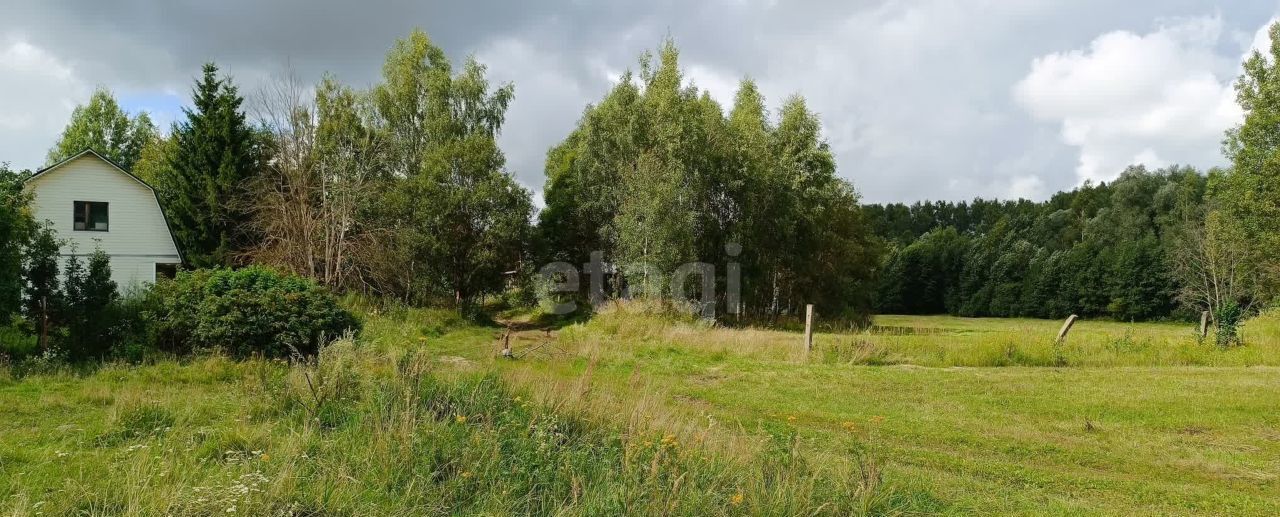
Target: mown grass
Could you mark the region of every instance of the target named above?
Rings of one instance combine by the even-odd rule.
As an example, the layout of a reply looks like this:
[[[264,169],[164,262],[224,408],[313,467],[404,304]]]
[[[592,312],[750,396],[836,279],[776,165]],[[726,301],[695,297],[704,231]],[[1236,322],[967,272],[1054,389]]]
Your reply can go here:
[[[1087,320],[1078,320],[1062,344],[1054,342],[1062,321],[1023,319],[966,318],[946,316],[877,316],[872,328],[853,332],[815,332],[815,354],[806,355],[799,332],[754,328],[740,329],[709,326],[692,320],[675,326],[649,309],[622,309],[628,316],[620,318],[616,309],[607,309],[589,325],[573,327],[571,332],[589,328],[592,337],[606,335],[620,343],[696,345],[698,350],[724,352],[756,359],[866,365],[906,364],[931,367],[1070,366],[1102,367],[1139,366],[1280,366],[1280,314],[1273,313],[1251,321],[1243,329],[1247,345],[1223,350],[1214,345],[1213,335],[1202,340],[1197,337],[1197,326],[1190,323],[1128,323]]]

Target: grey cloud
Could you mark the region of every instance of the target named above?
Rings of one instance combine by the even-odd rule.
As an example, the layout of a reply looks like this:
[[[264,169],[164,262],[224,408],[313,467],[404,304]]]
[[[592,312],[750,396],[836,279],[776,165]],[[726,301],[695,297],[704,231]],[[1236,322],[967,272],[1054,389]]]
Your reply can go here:
[[[184,94],[202,62],[214,59],[236,75],[247,92],[288,63],[304,80],[314,80],[327,71],[358,87],[376,83],[385,49],[414,27],[422,27],[457,60],[472,53],[488,64],[494,81],[514,81],[517,95],[502,139],[510,167],[527,186],[540,190],[544,152],[570,130],[586,104],[600,98],[609,86],[605,73],[633,67],[637,55],[671,34],[700,85],[722,90],[747,74],[758,80],[774,108],[790,93],[802,93],[822,116],[842,174],[852,179],[869,202],[1021,194],[1033,183],[1044,194],[1075,184],[1076,153],[1056,138],[1056,124],[1034,119],[1014,102],[1011,87],[1029,71],[1033,57],[1084,47],[1101,33],[1122,29],[1144,34],[1163,18],[1220,14],[1227,30],[1249,36],[1276,11],[1276,3],[1262,1],[1240,2],[1217,8],[1190,0],[1119,2],[1101,1],[816,1],[721,0],[705,2],[548,1],[414,2],[278,1],[10,1],[0,17],[0,43],[17,36],[73,67],[80,81],[135,92],[174,90]],[[0,128],[0,162],[10,151]]]

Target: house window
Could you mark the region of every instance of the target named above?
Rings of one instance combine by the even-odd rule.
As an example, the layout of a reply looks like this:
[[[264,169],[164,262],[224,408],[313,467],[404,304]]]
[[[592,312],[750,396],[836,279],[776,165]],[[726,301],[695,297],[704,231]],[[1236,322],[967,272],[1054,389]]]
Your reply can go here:
[[[104,232],[108,231],[108,202],[101,202],[75,201],[73,218],[75,231],[100,231]]]
[[[157,281],[161,279],[171,279],[175,278],[179,264],[163,263],[155,263],[155,277]]]

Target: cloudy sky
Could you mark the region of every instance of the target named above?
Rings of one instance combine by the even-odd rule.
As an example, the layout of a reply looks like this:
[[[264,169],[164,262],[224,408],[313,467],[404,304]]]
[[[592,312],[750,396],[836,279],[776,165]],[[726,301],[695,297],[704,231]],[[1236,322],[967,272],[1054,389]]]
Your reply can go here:
[[[395,39],[420,26],[456,60],[472,54],[489,66],[492,80],[515,82],[516,94],[502,138],[510,170],[533,191],[541,190],[544,151],[570,131],[585,105],[601,98],[615,78],[668,34],[679,44],[688,78],[727,106],[740,77],[756,78],[774,109],[788,94],[802,93],[821,117],[840,169],[871,202],[1010,197],[1040,198],[1087,180],[1109,180],[1128,164],[1219,166],[1221,132],[1239,121],[1231,84],[1247,51],[1267,45],[1264,28],[1280,10],[1278,1],[1098,0],[829,0],[599,1],[403,1],[261,0],[77,0],[5,0],[0,23],[0,159],[18,169],[39,167],[75,105],[86,101],[95,86],[108,87],[130,111],[146,110],[165,127],[179,115],[201,63],[214,60],[231,72],[247,94],[288,68],[309,82],[328,72],[361,88],[376,83],[383,56]]]

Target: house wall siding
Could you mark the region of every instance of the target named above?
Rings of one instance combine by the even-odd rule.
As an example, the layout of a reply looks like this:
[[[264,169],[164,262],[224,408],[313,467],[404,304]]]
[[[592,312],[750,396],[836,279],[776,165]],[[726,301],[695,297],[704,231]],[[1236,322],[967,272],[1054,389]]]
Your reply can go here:
[[[36,221],[50,221],[59,238],[66,240],[62,252],[65,256],[73,252],[79,255],[88,255],[98,247],[111,256],[112,276],[123,294],[143,283],[154,281],[155,263],[180,263],[180,258],[160,208],[150,189],[92,154],[87,154],[46,172],[30,181],[26,187],[34,196],[32,207]],[[73,214],[74,201],[108,202],[109,232],[74,231]]]

